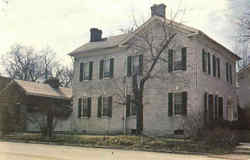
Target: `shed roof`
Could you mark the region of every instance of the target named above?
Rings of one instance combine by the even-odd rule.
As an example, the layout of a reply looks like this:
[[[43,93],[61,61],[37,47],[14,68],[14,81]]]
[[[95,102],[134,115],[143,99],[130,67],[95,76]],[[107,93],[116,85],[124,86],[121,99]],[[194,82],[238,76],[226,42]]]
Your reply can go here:
[[[48,84],[34,82],[19,80],[14,80],[14,82],[15,82],[24,90],[26,95],[32,95],[36,96],[47,97],[59,99],[71,99],[72,97],[72,89],[70,88],[64,88],[60,87],[57,89],[53,88]]]

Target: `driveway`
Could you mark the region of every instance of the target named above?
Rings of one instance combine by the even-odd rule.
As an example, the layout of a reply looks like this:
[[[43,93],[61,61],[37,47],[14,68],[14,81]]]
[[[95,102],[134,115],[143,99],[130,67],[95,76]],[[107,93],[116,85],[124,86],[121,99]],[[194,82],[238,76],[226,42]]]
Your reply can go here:
[[[227,159],[236,160],[239,158],[242,158],[239,160],[250,160],[250,156],[238,155],[216,156],[210,156],[190,155],[176,154],[158,153],[135,151],[130,151],[107,149],[81,148],[81,147],[58,146],[52,145],[34,144],[18,143],[4,142],[0,142],[0,160],[223,160]]]

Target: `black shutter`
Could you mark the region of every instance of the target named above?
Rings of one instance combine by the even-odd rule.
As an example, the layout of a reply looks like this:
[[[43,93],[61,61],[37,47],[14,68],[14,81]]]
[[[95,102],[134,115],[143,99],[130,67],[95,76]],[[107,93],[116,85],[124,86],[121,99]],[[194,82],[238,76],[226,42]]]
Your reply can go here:
[[[207,120],[207,97],[208,95],[205,91],[204,98],[204,121],[206,124]]]
[[[226,61],[226,79],[228,83],[229,79],[229,73],[228,75],[229,71],[229,65]]]
[[[129,95],[127,95],[126,100],[126,115],[127,117],[130,116],[130,110],[131,100],[131,96]]]
[[[131,62],[132,56],[128,56],[127,59],[127,76],[130,77],[131,75]]]
[[[139,55],[139,75],[143,75],[143,55]]]
[[[102,113],[102,98],[100,95],[98,98],[98,106],[97,117],[101,117]]]
[[[215,120],[217,120],[218,114],[218,106],[217,108],[218,103],[216,102],[218,102],[218,98],[217,95],[215,95],[214,100],[214,114]]]
[[[81,82],[83,79],[83,65],[84,67],[83,63],[80,63],[80,70],[79,81]]]
[[[230,63],[229,68],[230,80],[231,85],[232,83],[232,65]]]
[[[182,49],[182,60],[183,70],[186,70],[187,62],[187,48],[185,47],[183,48]]]
[[[219,97],[219,119],[223,120],[223,97]]]
[[[92,80],[92,76],[93,68],[93,62],[89,62],[89,80]]]
[[[111,58],[110,61],[110,77],[113,77],[114,67],[114,58]]]
[[[209,120],[211,120],[212,122],[213,118],[213,113],[214,113],[213,109],[214,103],[213,99],[213,95],[209,95],[208,98],[210,99],[208,100],[209,106]]]
[[[202,60],[203,68],[203,72],[207,72],[206,69],[206,65],[208,65],[204,62],[206,62],[205,57],[206,59],[206,53],[204,49],[202,49]]]
[[[88,108],[88,117],[91,117],[91,108],[92,102],[91,104],[92,100],[91,102],[91,97],[88,97],[87,101],[88,105],[87,108],[88,106],[87,110]]]
[[[169,117],[173,115],[173,93],[168,93],[168,115]]]
[[[169,49],[168,54],[168,71],[171,72],[173,71],[173,50],[171,49]]]
[[[217,58],[217,65],[218,69],[217,67],[218,71],[218,78],[220,78],[220,60],[221,59]]]
[[[102,60],[100,61],[99,70],[99,79],[103,79],[103,70],[104,60]]]
[[[187,113],[187,92],[182,92],[182,96],[183,104],[182,102],[183,106],[183,115],[185,115],[186,117]]]
[[[209,52],[207,53],[208,57],[208,73],[210,76],[211,72],[211,62],[210,53]]]
[[[111,96],[109,97],[108,98],[109,109],[108,116],[111,117],[112,117],[112,96]]]
[[[79,98],[78,101],[78,118],[82,117],[81,116],[82,108],[82,98]]]
[[[216,59],[215,55],[212,56],[213,62],[213,76],[216,77]]]

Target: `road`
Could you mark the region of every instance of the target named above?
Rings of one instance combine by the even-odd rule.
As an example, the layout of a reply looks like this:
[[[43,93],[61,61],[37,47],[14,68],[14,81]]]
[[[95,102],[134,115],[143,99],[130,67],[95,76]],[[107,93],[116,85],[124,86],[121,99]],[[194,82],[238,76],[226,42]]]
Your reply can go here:
[[[0,142],[0,160],[223,160],[227,159],[234,160],[250,160],[250,156],[239,155],[223,156],[228,158],[224,158],[216,156],[211,156],[189,155],[178,154],[158,153],[147,152],[135,151],[116,150],[108,149],[104,149],[84,148],[80,147],[58,146],[53,145],[33,144],[20,143],[4,142]]]

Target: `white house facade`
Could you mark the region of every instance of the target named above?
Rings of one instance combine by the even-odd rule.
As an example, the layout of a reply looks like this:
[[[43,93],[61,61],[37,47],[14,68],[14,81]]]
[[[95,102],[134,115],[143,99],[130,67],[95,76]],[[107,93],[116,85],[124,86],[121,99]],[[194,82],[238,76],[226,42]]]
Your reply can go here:
[[[74,129],[80,132],[99,134],[110,133],[108,134],[131,133],[136,129],[136,106],[132,103],[133,97],[131,92],[133,83],[131,76],[138,69],[144,74],[141,68],[145,67],[148,52],[137,52],[126,45],[135,35],[133,33],[138,32],[148,27],[155,31],[154,34],[162,35],[159,22],[169,22],[174,23],[174,28],[176,35],[173,42],[175,47],[169,48],[165,52],[167,63],[158,63],[156,67],[162,78],[152,78],[145,84],[143,114],[144,120],[143,133],[151,135],[162,135],[173,134],[183,130],[185,124],[185,120],[195,115],[199,115],[202,123],[214,120],[223,119],[232,121],[237,119],[236,72],[236,62],[240,58],[223,46],[215,41],[199,30],[174,22],[165,19],[165,4],[151,6],[152,16],[148,21],[132,33],[103,38],[101,37],[102,31],[92,27],[90,42],[78,48],[69,54],[74,57],[74,72],[72,93],[73,95],[73,107]],[[120,103],[125,96],[126,103]]]

